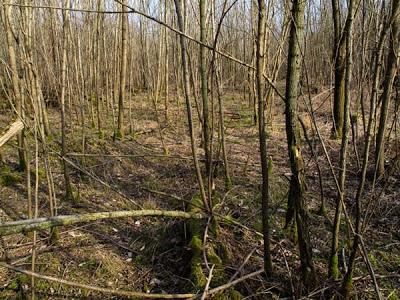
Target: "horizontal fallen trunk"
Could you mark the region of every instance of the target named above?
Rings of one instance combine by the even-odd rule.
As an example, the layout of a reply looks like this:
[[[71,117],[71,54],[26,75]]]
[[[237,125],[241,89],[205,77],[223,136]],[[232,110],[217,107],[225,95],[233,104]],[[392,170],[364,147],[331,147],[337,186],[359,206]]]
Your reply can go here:
[[[31,219],[8,222],[0,224],[0,236],[5,236],[20,233],[26,233],[32,231],[40,231],[59,226],[73,225],[79,223],[86,223],[99,220],[129,217],[143,217],[150,216],[192,219],[200,219],[205,218],[205,215],[200,213],[192,213],[181,211],[150,210],[149,210],[133,210],[129,211],[122,211],[106,212],[90,213],[75,215],[64,215],[46,218]]]
[[[138,292],[113,289],[106,288],[94,286],[89,285],[77,282],[70,281],[58,278],[37,273],[27,270],[16,267],[0,261],[0,266],[29,276],[48,281],[83,289],[105,294],[109,294],[124,297],[144,299],[185,299],[192,298],[197,295],[191,293],[181,294],[157,294]]]
[[[21,120],[18,119],[18,120],[11,124],[8,130],[1,136],[0,137],[0,148],[14,136],[18,134],[24,127],[24,125]]]

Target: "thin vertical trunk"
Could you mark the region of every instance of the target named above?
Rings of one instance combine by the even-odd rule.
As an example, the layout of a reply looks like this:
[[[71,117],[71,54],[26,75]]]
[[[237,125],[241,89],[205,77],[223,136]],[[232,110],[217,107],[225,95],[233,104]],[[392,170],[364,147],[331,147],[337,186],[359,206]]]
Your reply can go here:
[[[269,277],[272,272],[272,264],[270,247],[269,228],[269,163],[267,155],[267,148],[265,124],[265,116],[264,109],[265,105],[264,88],[264,81],[263,76],[264,72],[265,48],[264,39],[265,41],[266,13],[265,3],[264,0],[258,0],[258,20],[257,27],[256,50],[256,92],[258,103],[258,119],[259,141],[260,156],[262,171],[262,182],[261,186],[262,190],[262,217],[264,246],[264,266],[265,272]]]
[[[206,53],[207,49],[202,45],[200,45],[200,76],[201,84],[202,112],[203,130],[204,142],[205,160],[206,170],[206,174],[208,174],[211,167],[210,146],[210,130],[209,117],[208,84],[206,60]],[[205,17],[206,9],[206,0],[199,0],[200,20],[200,41],[203,43],[207,43],[206,32],[206,15]]]
[[[389,51],[388,56],[383,85],[383,92],[381,97],[382,101],[381,111],[377,136],[376,141],[375,160],[377,176],[383,176],[385,169],[385,137],[388,112],[391,100],[393,84],[400,55],[400,48],[399,44],[400,36],[400,14],[395,12],[399,12],[399,0],[393,0],[392,7],[395,17],[392,22]]]
[[[340,171],[339,176],[339,186],[340,190],[337,196],[334,223],[332,237],[331,254],[329,264],[329,274],[332,278],[337,279],[339,274],[338,263],[338,256],[339,234],[340,223],[342,208],[342,203],[344,202],[347,158],[347,152],[349,136],[350,116],[350,87],[352,60],[352,33],[354,13],[354,0],[351,0],[349,6],[348,14],[342,38],[345,46],[345,54],[344,61],[345,59],[344,103],[344,115],[342,131],[342,140],[340,152],[340,163],[339,167]]]
[[[127,33],[128,19],[128,15],[129,14],[125,13],[121,15],[122,20],[121,23],[121,47],[120,80],[119,85],[118,108],[118,114],[117,129],[114,135],[114,139],[123,139],[124,133],[123,125],[124,119],[124,112],[125,90],[126,80],[127,58]],[[126,0],[122,0],[122,10],[127,13]]]
[[[65,157],[66,153],[66,131],[65,108],[65,97],[67,85],[67,51],[69,36],[68,38],[69,16],[69,11],[63,10],[62,14],[63,18],[63,28],[62,51],[61,74],[61,87],[60,91],[61,113],[61,157],[64,176],[65,190],[65,200],[71,200],[74,198],[69,174],[69,170],[68,166],[63,158]],[[65,0],[63,5],[67,10],[70,6],[70,0]]]
[[[366,136],[365,134],[364,155],[360,180],[355,198],[356,217],[355,224],[355,233],[348,265],[348,269],[343,280],[342,291],[344,298],[349,299],[352,286],[352,280],[354,269],[354,265],[360,241],[361,225],[361,199],[364,189],[369,158],[369,153],[372,136],[372,128],[375,118],[376,108],[378,89],[378,85],[381,71],[382,63],[383,50],[387,34],[390,28],[389,23],[396,17],[399,12],[398,4],[398,0],[392,0],[392,13],[389,22],[385,22],[382,24],[374,60],[373,83],[372,88],[370,109]],[[397,10],[395,5],[397,1]]]
[[[22,100],[20,86],[19,74],[17,64],[16,54],[14,46],[14,42],[12,26],[10,21],[11,13],[10,15],[11,6],[7,5],[3,5],[3,13],[2,15],[3,23],[6,35],[8,50],[9,60],[11,71],[11,80],[14,97],[14,100],[17,111],[18,117],[24,121],[23,115],[24,113],[22,109]],[[25,146],[24,135],[24,128],[18,135],[18,146],[19,166],[19,170],[24,171],[26,167],[27,162],[24,153]]]
[[[193,158],[193,162],[195,167],[197,177],[201,196],[205,209],[209,211],[210,209],[207,199],[206,195],[203,181],[200,168],[198,161],[196,149],[196,143],[194,133],[193,119],[192,115],[192,111],[190,99],[189,77],[186,50],[186,41],[183,36],[179,36],[181,54],[181,58],[184,88],[184,94],[186,103],[188,123]],[[175,4],[178,26],[180,31],[184,31],[184,23],[182,15],[181,0],[174,0]]]
[[[332,0],[332,9],[334,28],[334,46],[333,50],[334,68],[334,88],[333,111],[333,116],[334,116],[332,132],[336,138],[341,138],[343,129],[344,111],[344,105],[345,65],[344,54],[345,56],[345,46],[344,39],[341,38],[342,30],[341,22],[340,17],[340,4],[339,0]]]
[[[305,201],[305,174],[303,156],[302,158],[300,141],[301,141],[300,133],[298,126],[297,110],[298,90],[300,81],[301,65],[302,60],[301,55],[301,47],[304,42],[304,10],[306,1],[302,0],[294,0],[292,4],[288,56],[288,60],[286,80],[285,107],[286,131],[291,170],[292,174],[291,176],[288,203],[287,227],[293,218],[297,228],[301,264],[302,278],[305,285],[308,289],[314,286],[316,280],[314,266],[312,259],[312,250],[310,240],[308,224],[308,213]]]
[[[168,34],[167,29],[165,26],[163,31],[164,37],[164,45],[165,49],[164,56],[164,112],[165,120],[168,124],[169,119],[168,115],[169,97],[169,75],[168,77],[169,69],[169,63],[168,58],[169,54],[168,47],[169,47],[168,42]],[[168,7],[167,5],[168,1],[166,0],[164,2],[164,22],[167,23],[168,19]]]
[[[101,43],[100,29],[102,22],[103,14],[98,13],[96,17],[95,25],[95,29],[96,33],[95,35],[96,39],[94,47],[96,48],[94,52],[95,56],[93,59],[95,64],[95,69],[96,71],[94,75],[94,79],[96,99],[95,98],[96,104],[97,127],[99,138],[103,137],[101,121],[101,111],[100,106],[102,101],[100,84],[101,80],[101,76],[100,53],[100,41]],[[97,0],[97,10],[101,12],[102,6],[102,0]]]

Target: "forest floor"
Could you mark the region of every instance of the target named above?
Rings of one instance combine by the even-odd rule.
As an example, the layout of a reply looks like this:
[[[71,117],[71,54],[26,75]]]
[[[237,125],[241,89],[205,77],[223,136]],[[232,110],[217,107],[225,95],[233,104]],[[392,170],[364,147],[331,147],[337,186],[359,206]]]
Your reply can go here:
[[[127,134],[122,141],[113,141],[112,118],[102,117],[103,138],[99,138],[96,128],[90,126],[89,116],[85,126],[85,153],[90,155],[82,156],[82,129],[75,116],[76,107],[72,109],[72,118],[68,119],[68,157],[76,165],[70,169],[75,193],[79,198],[77,203],[63,201],[63,176],[57,154],[60,150],[59,110],[49,108],[52,135],[49,139],[49,152],[57,199],[58,213],[64,215],[90,212],[138,209],[136,204],[149,209],[184,210],[198,189],[192,161],[185,111],[181,101],[179,110],[171,98],[168,123],[160,109],[161,130],[168,155],[162,149],[157,117],[147,96],[137,95],[132,100],[132,118],[135,132],[134,136]],[[50,244],[48,232],[38,233],[36,251],[36,272],[81,283],[113,289],[159,293],[198,293],[190,279],[190,252],[185,222],[178,219],[154,218],[124,218],[62,228],[58,244]],[[251,253],[250,259],[240,270],[241,276],[262,268],[262,239],[255,231],[261,231],[260,204],[260,172],[257,128],[253,123],[252,109],[239,93],[224,95],[227,150],[233,184],[229,190],[225,189],[223,171],[215,179],[214,205],[218,213],[232,216],[236,221],[255,230],[221,223],[218,239],[227,248],[229,256],[223,265],[226,283]],[[283,104],[276,98],[273,125],[268,128],[268,151],[273,160],[273,173],[270,184],[271,208],[272,255],[275,270],[272,278],[254,277],[237,285],[236,289],[247,299],[290,298],[291,290],[299,290],[300,279],[298,249],[284,229],[289,174]],[[363,205],[370,203],[369,214],[362,217],[369,220],[363,239],[383,295],[392,299],[400,298],[400,173],[398,169],[382,182],[378,181],[375,191],[371,190],[371,178],[367,183]],[[321,289],[338,287],[338,282],[326,281],[331,238],[330,230],[334,212],[336,189],[328,164],[318,141],[316,150],[322,171],[326,216],[318,214],[321,198],[316,164],[305,141],[304,150],[308,190],[307,194],[314,259],[320,285],[309,298],[322,298]],[[0,197],[0,218],[2,222],[27,218],[27,197],[23,174],[17,171],[16,141],[12,140],[2,150]],[[2,259],[27,270],[31,268],[32,238],[21,234],[3,238],[1,246]],[[118,299],[122,298],[36,279],[36,292],[39,299],[85,298],[96,299]],[[313,99],[318,126],[334,166],[338,166],[340,140],[331,139],[331,121],[330,104],[325,94]],[[30,281],[27,276],[0,268],[0,298],[6,299],[19,298],[28,293]],[[373,284],[363,259],[360,255],[356,261],[355,290],[360,299],[375,298]],[[353,216],[355,195],[359,171],[353,146],[350,142],[346,200],[348,213]],[[39,216],[48,216],[47,188],[43,160],[40,159]],[[4,128],[12,122],[11,113],[7,112],[0,115],[0,128]],[[341,249],[345,249],[347,226],[343,217]],[[340,261],[342,274],[344,269],[343,255],[341,250]],[[197,129],[198,152],[203,157]],[[34,150],[34,142],[30,136],[29,145]],[[363,139],[361,124],[358,139]],[[222,282],[212,282],[214,288]],[[359,156],[363,150],[358,146]]]

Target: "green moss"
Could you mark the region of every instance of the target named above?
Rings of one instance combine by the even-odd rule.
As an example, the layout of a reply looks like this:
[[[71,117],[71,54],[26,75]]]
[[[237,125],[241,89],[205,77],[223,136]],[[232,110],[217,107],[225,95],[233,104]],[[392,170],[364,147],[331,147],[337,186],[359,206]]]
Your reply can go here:
[[[191,248],[192,256],[190,265],[191,267],[191,280],[193,281],[196,290],[204,288],[206,284],[207,280],[202,268],[201,264],[202,260],[203,243],[201,238],[203,234],[204,228],[205,223],[199,220],[192,219],[187,222],[187,226],[191,239],[189,243],[189,247]],[[197,194],[192,197],[192,199],[188,207],[188,211],[193,212],[197,212],[202,211],[203,202],[200,196]]]
[[[207,280],[206,276],[205,276],[200,263],[192,263],[191,268],[191,279],[195,286],[195,290],[202,289],[205,287]]]
[[[192,251],[193,257],[198,256],[200,256],[202,252],[203,245],[202,240],[198,237],[200,236],[194,235],[196,236],[193,236],[189,244],[189,248],[190,247]]]
[[[18,276],[17,281],[20,286],[24,284],[30,284],[31,280],[29,276],[25,274],[22,274]]]
[[[338,258],[337,254],[336,254],[331,257],[330,266],[330,270],[329,270],[331,275],[333,279],[337,279],[339,275],[338,262]]]
[[[343,284],[343,289],[342,287],[343,293],[344,294],[350,294],[351,291],[353,286],[353,282],[352,280],[353,274],[349,274],[348,277],[346,273],[346,275]]]
[[[205,225],[204,221],[193,219],[191,219],[187,221],[187,225],[190,236],[199,238],[201,237],[204,230]],[[188,211],[194,213],[198,212],[202,212],[202,208],[204,207],[201,197],[197,194],[193,196],[191,201],[189,205],[188,206]]]
[[[218,237],[219,233],[219,228],[220,230],[218,222],[216,218],[212,218],[211,221],[210,226],[210,230],[211,234],[212,234],[216,237]]]
[[[269,157],[268,160],[268,169],[267,167],[268,171],[268,175],[271,176],[273,171],[273,162],[272,157]]]
[[[17,290],[19,287],[18,279],[16,279],[12,280],[8,285],[7,288],[13,290]]]
[[[193,212],[202,212],[203,208],[204,208],[204,204],[202,199],[198,192],[192,198],[188,206],[188,211]]]
[[[222,218],[224,219],[222,219],[225,224],[230,225],[234,225],[235,221],[233,217],[230,215],[226,215],[226,216]]]
[[[222,264],[222,260],[221,259],[216,252],[213,246],[207,251],[207,257],[209,261],[211,264],[220,265]]]

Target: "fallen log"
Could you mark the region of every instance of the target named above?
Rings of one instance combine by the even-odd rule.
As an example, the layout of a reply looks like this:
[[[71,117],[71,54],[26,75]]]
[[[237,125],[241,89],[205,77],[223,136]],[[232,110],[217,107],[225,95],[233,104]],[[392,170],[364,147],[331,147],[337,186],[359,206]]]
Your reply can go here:
[[[41,231],[55,227],[71,225],[81,223],[87,223],[93,221],[129,217],[164,217],[190,219],[201,219],[207,217],[201,213],[193,213],[181,211],[150,210],[131,210],[129,211],[99,212],[95,213],[89,213],[73,215],[62,215],[53,217],[45,218],[30,219],[8,222],[0,224],[0,237],[20,233],[25,233],[33,231]]]
[[[11,124],[9,128],[0,138],[0,148],[14,136],[18,134],[24,127],[24,125],[21,120],[18,119],[18,120]]]

